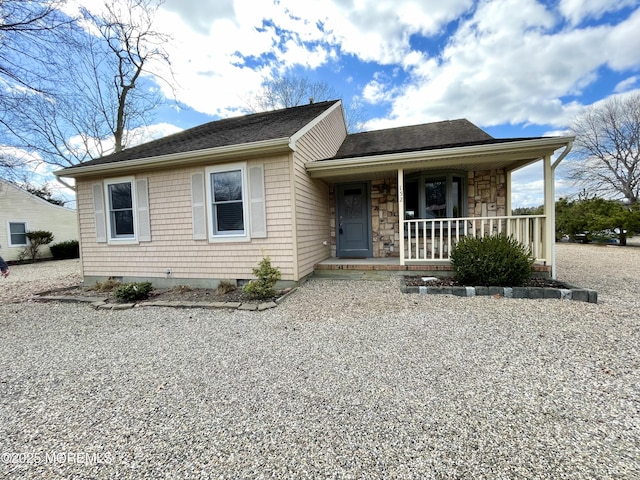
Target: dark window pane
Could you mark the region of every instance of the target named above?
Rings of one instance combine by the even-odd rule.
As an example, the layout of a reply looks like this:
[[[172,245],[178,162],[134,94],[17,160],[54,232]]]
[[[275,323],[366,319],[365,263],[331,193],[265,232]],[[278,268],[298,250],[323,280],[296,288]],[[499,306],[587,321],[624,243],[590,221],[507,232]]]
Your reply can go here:
[[[109,194],[111,205],[111,210],[128,209],[132,208],[132,204],[131,183],[127,182],[126,183],[112,184],[109,185]]]
[[[234,203],[228,203],[215,205],[214,211],[215,217],[216,233],[244,231],[243,212],[243,206],[242,202],[236,202]]]
[[[11,240],[11,245],[27,245],[26,228],[26,223],[10,223],[9,225]]]
[[[10,232],[13,234],[22,234],[26,233],[26,224],[22,223],[10,223]]]
[[[454,218],[462,216],[462,207],[464,199],[462,193],[462,179],[458,177],[453,177],[452,188],[452,198],[453,202],[452,209],[452,214]]]
[[[441,218],[446,217],[446,180],[437,181],[427,180],[425,186],[426,209],[427,217],[432,217]]]
[[[358,219],[362,217],[363,203],[362,199],[363,193],[361,189],[353,189],[349,190],[345,190],[343,195],[344,201],[344,216],[348,219]]]
[[[132,210],[121,210],[112,212],[112,222],[115,236],[133,236],[134,232],[133,218],[133,214]]]
[[[408,219],[419,218],[419,190],[417,181],[410,181],[405,184],[404,192],[405,206],[405,218]]]
[[[212,179],[214,194],[214,202],[235,201],[242,200],[242,183],[241,170],[227,172],[215,173],[212,174]]]

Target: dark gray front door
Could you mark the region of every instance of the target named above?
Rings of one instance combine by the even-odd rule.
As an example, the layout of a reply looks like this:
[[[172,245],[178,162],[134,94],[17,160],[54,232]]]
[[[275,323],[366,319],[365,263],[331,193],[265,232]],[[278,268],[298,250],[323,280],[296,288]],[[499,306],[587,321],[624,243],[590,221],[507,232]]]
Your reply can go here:
[[[337,257],[372,257],[372,242],[370,196],[370,187],[368,182],[358,182],[360,183],[337,184],[336,216]]]

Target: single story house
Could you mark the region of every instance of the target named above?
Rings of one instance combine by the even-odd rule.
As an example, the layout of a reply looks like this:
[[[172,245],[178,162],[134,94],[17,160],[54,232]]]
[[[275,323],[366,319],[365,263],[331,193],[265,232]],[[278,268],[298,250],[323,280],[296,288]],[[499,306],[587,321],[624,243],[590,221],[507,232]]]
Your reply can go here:
[[[32,231],[43,230],[52,232],[54,236],[53,244],[71,240],[78,240],[79,236],[78,224],[76,211],[61,206],[55,205],[7,181],[0,179],[0,256],[6,261],[18,260],[28,243],[26,233]],[[49,246],[42,246],[40,250],[40,257],[51,257]]]
[[[213,287],[221,280],[239,281],[252,278],[252,270],[263,256],[269,256],[286,282],[297,283],[333,259],[343,259],[355,268],[362,258],[389,266],[389,270],[447,268],[451,246],[463,235],[482,235],[500,232],[511,234],[531,247],[539,267],[554,275],[554,168],[573,145],[570,137],[495,139],[465,119],[353,134],[347,134],[342,103],[337,100],[219,120],[56,172],[59,177],[70,177],[76,180],[82,263],[85,284],[116,276],[126,281],[148,280],[160,285],[186,284]],[[541,159],[544,163],[545,215],[521,217],[511,216],[511,172]],[[551,162],[557,151],[561,157]]]

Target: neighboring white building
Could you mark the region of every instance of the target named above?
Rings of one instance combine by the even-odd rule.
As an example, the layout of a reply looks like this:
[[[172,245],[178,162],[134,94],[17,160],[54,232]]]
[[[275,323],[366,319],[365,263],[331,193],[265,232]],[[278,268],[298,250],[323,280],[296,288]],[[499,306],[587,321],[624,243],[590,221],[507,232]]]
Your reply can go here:
[[[78,224],[76,211],[60,206],[54,205],[12,184],[0,179],[0,256],[6,261],[17,260],[27,244],[25,232],[40,230],[52,231],[54,238],[52,244],[79,239]],[[40,249],[40,257],[51,257],[50,249],[46,246]]]

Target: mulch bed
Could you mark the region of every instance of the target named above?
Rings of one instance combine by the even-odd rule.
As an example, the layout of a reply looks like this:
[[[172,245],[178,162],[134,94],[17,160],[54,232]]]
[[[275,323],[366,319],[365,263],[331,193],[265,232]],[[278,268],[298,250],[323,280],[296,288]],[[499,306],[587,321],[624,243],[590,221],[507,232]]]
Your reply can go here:
[[[225,293],[219,293],[212,289],[193,288],[183,287],[175,287],[170,289],[154,288],[151,292],[149,296],[145,301],[200,302],[251,302],[251,299],[244,295],[241,288]],[[88,287],[76,286],[70,288],[40,292],[40,295],[50,295],[80,297],[102,297],[107,298],[109,303],[117,303],[119,302],[110,291],[101,291]],[[260,302],[265,302],[274,301],[281,295],[280,294],[268,299],[260,300]]]
[[[435,277],[415,276],[404,276],[404,281],[406,286],[432,286],[436,287],[445,286],[468,286],[461,283],[454,277],[440,277],[435,280],[425,281],[422,278],[433,278]],[[529,287],[565,288],[567,288],[565,284],[549,279],[534,277],[527,284],[522,286]]]

